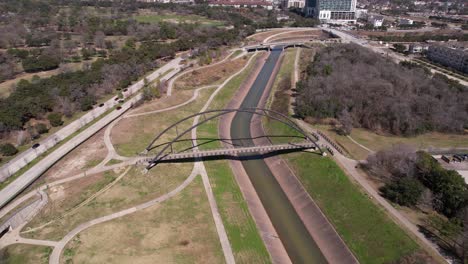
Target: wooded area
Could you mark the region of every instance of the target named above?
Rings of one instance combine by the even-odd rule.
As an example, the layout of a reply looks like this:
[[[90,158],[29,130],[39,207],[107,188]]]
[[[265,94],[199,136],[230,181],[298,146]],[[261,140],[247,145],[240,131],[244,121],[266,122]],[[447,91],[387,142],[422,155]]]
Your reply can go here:
[[[362,127],[377,132],[381,132],[407,136],[420,134],[431,131],[458,133],[463,133],[468,124],[468,89],[457,82],[451,81],[444,76],[439,74],[432,75],[424,69],[405,63],[401,65],[396,64],[389,59],[373,52],[353,44],[346,44],[321,49],[307,68],[307,78],[298,83],[297,113],[301,117],[326,118],[337,118],[348,131],[353,127]]]
[[[411,147],[404,145],[397,145],[389,149],[378,152],[368,157],[367,161],[363,166],[370,174],[384,183],[380,190],[383,196],[395,203],[413,208],[424,213],[421,219],[424,223],[422,227],[433,234],[440,246],[455,253],[461,259],[468,260],[468,224],[468,189],[464,179],[456,171],[444,169],[430,154],[422,151],[417,151]]]

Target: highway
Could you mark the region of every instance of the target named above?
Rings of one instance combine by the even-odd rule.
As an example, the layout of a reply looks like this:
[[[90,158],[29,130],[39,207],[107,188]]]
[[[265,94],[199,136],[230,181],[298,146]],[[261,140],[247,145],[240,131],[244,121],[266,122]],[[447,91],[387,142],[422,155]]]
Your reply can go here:
[[[34,181],[56,162],[76,147],[96,133],[104,127],[120,116],[126,111],[132,107],[137,101],[141,99],[141,93],[140,93],[123,103],[120,110],[114,110],[80,133],[62,145],[37,163],[2,190],[0,192],[0,209]],[[175,75],[180,70],[181,66],[180,64],[181,58],[175,58],[146,77],[150,81],[154,80],[162,74],[170,70],[166,77]],[[143,86],[143,80],[142,80],[129,87],[126,93],[127,97],[137,93]],[[73,131],[74,128],[68,128],[68,126],[59,131],[59,132],[64,129]],[[112,104],[114,100],[112,99],[105,103]],[[30,155],[26,153],[25,155]]]

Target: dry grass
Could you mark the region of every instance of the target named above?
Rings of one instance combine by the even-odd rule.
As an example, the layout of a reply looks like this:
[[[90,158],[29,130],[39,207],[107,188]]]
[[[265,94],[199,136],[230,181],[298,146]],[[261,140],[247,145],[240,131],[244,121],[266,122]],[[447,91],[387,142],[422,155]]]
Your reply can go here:
[[[352,131],[350,136],[357,142],[373,151],[377,151],[388,148],[396,144],[407,144],[413,146],[418,149],[431,149],[436,150],[440,148],[444,149],[468,147],[468,135],[446,134],[434,132],[412,137],[402,137],[391,135],[379,135],[366,129],[354,128]],[[330,125],[315,125],[315,127],[319,129],[345,149],[350,155],[352,157],[356,159],[365,159],[369,153],[368,151],[353,142],[349,138],[337,134]]]
[[[103,140],[104,134],[104,130],[103,130],[93,136],[68,154],[55,164],[40,177],[48,182],[78,174],[85,170],[95,166],[105,158],[108,153]]]
[[[11,245],[7,247],[0,250],[0,263],[5,264],[44,264],[48,263],[48,258],[52,250],[52,249],[48,247],[31,245],[19,244],[14,244],[16,245]]]
[[[269,42],[284,41],[299,39],[303,40],[304,39],[325,39],[329,36],[320,30],[308,30],[306,31],[294,31],[282,34],[281,34],[270,39]]]
[[[193,91],[188,90],[185,90],[181,91],[177,91],[177,92],[176,96],[164,97],[157,99],[151,101],[140,106],[130,113],[131,114],[143,113],[146,112],[158,110],[170,107],[176,105],[180,104],[190,99],[193,95]]]
[[[203,86],[208,85],[216,84],[220,84],[230,76],[238,71],[246,64],[248,60],[248,56],[235,60],[229,60],[223,63],[219,64],[209,67],[198,70],[193,71],[180,77],[174,84],[174,88],[179,90],[184,89],[192,89]]]
[[[185,163],[183,164],[160,164],[145,174],[142,166],[132,168],[120,181],[105,192],[97,197],[88,204],[80,208],[74,213],[40,230],[24,234],[24,236],[42,239],[60,239],[75,227],[80,224],[93,219],[106,215],[146,202],[170,191],[183,182],[190,173],[193,164]],[[106,176],[102,174],[81,179],[64,185],[63,187],[59,186],[50,191],[50,195],[51,201],[41,213],[32,220],[23,231],[27,230],[28,227],[36,227],[41,225],[64,214],[89,197],[103,188],[117,177],[126,168],[122,168],[118,171],[112,172],[108,172]]]
[[[74,263],[208,263],[222,263],[224,260],[206,196],[203,187],[201,180],[198,176],[186,189],[176,196],[161,204],[109,222],[98,225],[82,232],[74,241],[70,243],[65,251],[63,259],[72,259]]]
[[[290,31],[286,29],[283,30],[275,30],[263,32],[260,32],[253,35],[249,36],[248,41],[249,44],[261,42],[265,39],[273,35],[280,33]]]
[[[124,156],[135,156],[136,153],[142,152],[156,135],[172,124],[185,117],[198,112],[205,103],[207,99],[213,91],[213,89],[206,89],[201,91],[199,97],[194,101],[184,106],[170,111],[149,115],[142,116],[123,119],[115,126],[111,134],[112,141],[118,153]],[[165,134],[162,139],[158,142],[162,143],[172,139],[176,136],[176,130],[174,129]],[[192,125],[191,121],[188,121],[178,126],[178,131],[183,131]],[[180,144],[180,150],[191,145],[186,142],[184,144]],[[191,135],[190,134],[184,139],[186,139]],[[173,97],[177,97],[177,95],[173,95]]]

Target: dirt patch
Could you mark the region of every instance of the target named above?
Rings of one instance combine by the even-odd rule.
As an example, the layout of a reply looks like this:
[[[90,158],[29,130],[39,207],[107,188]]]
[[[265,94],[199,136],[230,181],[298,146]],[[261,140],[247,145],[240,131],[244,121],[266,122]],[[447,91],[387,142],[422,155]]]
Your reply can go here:
[[[95,166],[104,159],[107,154],[107,150],[103,140],[104,130],[103,130],[96,134],[72,151],[46,171],[41,178],[48,182],[82,173],[82,172]]]
[[[265,39],[273,35],[283,32],[287,32],[288,30],[284,29],[286,30],[275,30],[263,32],[260,32],[253,35],[249,36],[248,40],[248,44],[253,44],[262,42]]]
[[[310,39],[323,40],[328,38],[328,34],[327,34],[320,30],[312,30],[308,31],[302,31],[290,32],[282,34],[281,34],[270,39],[269,42],[288,41],[294,40],[297,39],[301,40],[306,39]]]
[[[190,99],[193,95],[193,91],[186,90],[184,91],[179,91],[176,96],[164,97],[148,102],[140,106],[128,114],[136,114],[141,113],[158,110],[166,108],[180,104]]]
[[[174,88],[180,90],[197,88],[203,86],[214,84],[219,84],[230,76],[238,71],[247,63],[248,59],[247,57],[245,57],[235,60],[229,60],[223,63],[200,69],[196,69],[191,72],[184,75],[177,80],[174,84]]]

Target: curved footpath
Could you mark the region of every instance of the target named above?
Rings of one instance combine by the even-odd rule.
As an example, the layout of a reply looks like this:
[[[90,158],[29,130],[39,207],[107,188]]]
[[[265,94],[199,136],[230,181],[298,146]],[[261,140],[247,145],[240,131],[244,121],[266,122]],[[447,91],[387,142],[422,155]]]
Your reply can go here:
[[[193,170],[190,176],[178,187],[169,193],[158,198],[137,206],[83,223],[70,232],[60,242],[43,240],[26,239],[19,237],[19,229],[15,230],[16,236],[11,237],[15,240],[8,244],[19,243],[46,245],[54,247],[49,263],[59,263],[60,256],[63,249],[70,240],[78,233],[94,225],[101,223],[144,209],[157,203],[159,203],[175,195],[182,190],[193,180],[196,175],[200,174],[202,178],[204,186],[209,202],[224,255],[226,262],[230,264],[235,263],[231,247],[214,197],[207,173],[202,162],[196,162]],[[201,110],[202,111],[207,109],[219,91],[233,78],[246,69],[254,57],[252,57],[244,67],[236,73],[231,76],[216,89],[207,101]],[[95,172],[110,169],[116,167],[120,167],[133,164],[139,160],[139,158],[127,158],[124,162],[110,166],[104,166],[104,161],[91,170]],[[115,151],[110,140],[110,132],[112,128],[116,123],[117,119],[113,124],[106,129],[105,138],[107,138],[106,143],[109,152],[105,159],[106,160],[114,157]],[[197,98],[200,90],[209,87],[201,87],[196,90],[193,97],[187,101],[178,105],[155,111],[151,111],[147,114],[152,114],[177,108],[187,104]],[[41,186],[39,189],[45,188],[80,178],[90,174],[83,173],[78,175],[57,181],[47,185]],[[25,201],[28,196],[35,192],[31,192],[19,199]],[[196,129],[192,131],[192,136],[196,142]],[[196,118],[193,122],[197,122]],[[15,204],[20,204],[15,201]],[[91,196],[88,200],[93,198]]]

